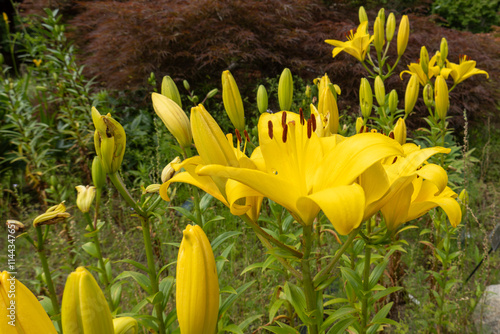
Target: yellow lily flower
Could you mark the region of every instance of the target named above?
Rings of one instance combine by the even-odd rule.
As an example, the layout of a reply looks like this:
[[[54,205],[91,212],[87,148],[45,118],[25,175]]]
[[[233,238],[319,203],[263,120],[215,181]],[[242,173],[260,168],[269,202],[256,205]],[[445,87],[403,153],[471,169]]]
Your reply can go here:
[[[446,67],[451,70],[449,73],[452,77],[454,81],[454,86],[461,82],[474,75],[481,74],[485,74],[488,79],[489,75],[486,71],[475,68],[476,66],[476,61],[471,60],[470,58],[465,55],[459,57],[459,64],[452,63],[446,60]]]
[[[199,155],[187,159],[179,164],[173,163],[172,167],[176,172],[182,169],[186,171],[177,174],[162,184],[160,188],[160,195],[164,200],[169,201],[167,190],[171,183],[180,182],[191,184],[210,194],[229,207],[233,215],[241,215],[246,214],[254,221],[258,220],[262,199],[262,195],[238,182],[220,177],[201,176],[196,173],[197,169],[209,164],[216,164],[226,166],[257,168],[254,162],[241,151],[238,142],[237,147],[233,147],[233,139],[232,135],[225,136],[216,122],[201,104],[191,110],[191,125],[194,141]],[[253,154],[258,154],[257,149]]]
[[[94,199],[96,190],[96,187],[92,186],[87,186],[79,185],[75,187],[78,193],[76,202],[77,206],[80,210],[80,211],[84,213],[89,212],[90,208],[91,205]]]
[[[440,67],[436,65],[436,63],[440,56],[438,51],[429,61],[427,65],[428,67],[427,74],[424,70],[421,63],[412,63],[408,66],[409,70],[402,71],[400,74],[400,78],[402,79],[403,73],[407,73],[411,75],[416,74],[421,85],[424,86],[429,82],[432,77],[439,75],[441,71]]]
[[[216,165],[205,166],[197,171],[201,175],[209,175],[230,178],[245,184],[289,210],[299,223],[310,226],[321,208],[339,233],[345,235],[361,224],[365,200],[363,188],[353,182],[369,167],[384,158],[402,153],[401,146],[395,141],[380,134],[368,133],[360,134],[345,139],[338,135],[320,138],[314,132],[313,117],[306,122],[301,115],[285,111],[277,113],[261,115],[258,126],[260,147],[259,166],[266,166],[255,169]]]
[[[341,52],[343,51],[351,55],[360,61],[364,61],[367,52],[370,44],[374,40],[374,36],[370,36],[367,32],[368,21],[362,21],[356,30],[357,31],[351,30],[350,33],[347,35],[348,41],[344,42],[336,40],[325,40],[326,43],[336,46],[335,47],[332,52],[332,56],[333,58]]]
[[[55,224],[62,221],[70,216],[70,214],[66,212],[66,208],[63,201],[58,205],[53,206],[48,209],[45,213],[36,217],[33,222],[33,226],[44,225],[50,225]]]
[[[0,316],[2,320],[0,322],[0,333],[5,334],[38,334],[42,333],[51,334],[58,334],[52,322],[40,303],[30,290],[13,276],[10,275],[7,271],[3,271],[0,275]]]

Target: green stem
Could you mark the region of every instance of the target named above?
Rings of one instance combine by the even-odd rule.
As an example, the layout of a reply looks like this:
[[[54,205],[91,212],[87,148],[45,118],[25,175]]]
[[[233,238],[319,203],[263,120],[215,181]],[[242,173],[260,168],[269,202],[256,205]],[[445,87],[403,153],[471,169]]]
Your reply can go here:
[[[198,188],[194,187],[191,187],[193,195],[193,203],[195,211],[195,216],[197,221],[196,223],[201,226],[205,225],[204,224],[203,219],[201,212],[200,203],[200,198]]]
[[[310,258],[312,242],[312,235],[311,237],[312,226],[308,225],[303,227],[304,249],[304,255],[301,260],[301,264],[303,277],[302,282],[304,294],[306,299],[307,313],[311,314],[313,318],[320,316],[317,311],[317,295],[314,289],[313,282],[311,277],[310,264]],[[312,324],[308,325],[309,334],[318,334],[319,330],[316,319],[312,319]]]
[[[161,196],[158,196],[148,208],[144,210],[145,212],[149,214],[151,212],[161,203],[163,199],[162,200]]]
[[[110,179],[118,191],[124,199],[136,212],[138,214],[144,218],[145,214],[141,208],[139,207],[126,188],[122,180],[117,172],[108,175]]]
[[[363,288],[364,292],[362,300],[362,307],[361,314],[362,318],[361,329],[361,333],[366,333],[368,321],[368,301],[369,295],[368,291],[370,290],[369,287],[370,268],[371,262],[371,248],[367,243],[365,247],[364,271],[363,272]],[[371,223],[369,220],[367,223],[367,234],[370,235],[371,231]]]
[[[364,61],[361,61],[361,63],[367,71],[368,71],[370,75],[374,77],[376,76],[367,66]]]
[[[156,268],[152,246],[149,222],[147,217],[140,216],[141,221],[144,243],[145,247],[148,266],[148,272],[152,289],[153,296],[154,295],[159,292],[159,288],[158,279],[156,272]],[[153,305],[155,309],[159,327],[159,334],[165,334],[165,327],[163,315],[163,309],[160,301]]]
[[[50,297],[55,314],[59,316],[57,322],[61,331],[62,329],[62,324],[60,316],[60,308],[51,275],[44,249],[44,238],[42,233],[41,226],[38,225],[35,227],[37,235],[37,250],[42,266],[44,272],[45,278],[50,295]]]

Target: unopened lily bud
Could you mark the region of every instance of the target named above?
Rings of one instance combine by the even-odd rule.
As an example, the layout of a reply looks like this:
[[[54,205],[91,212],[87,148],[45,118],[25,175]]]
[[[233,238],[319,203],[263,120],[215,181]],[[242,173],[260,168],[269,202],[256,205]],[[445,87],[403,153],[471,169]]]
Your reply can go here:
[[[280,108],[283,111],[289,111],[291,107],[293,100],[293,78],[291,72],[288,68],[285,68],[282,73],[279,80],[278,89],[278,96]]]
[[[447,58],[448,54],[448,44],[446,39],[444,38],[442,38],[440,45],[440,50],[441,58],[443,62],[444,63]]]
[[[63,333],[78,333],[82,334],[101,333],[114,333],[112,316],[107,302],[103,293],[96,281],[90,272],[83,267],[79,267],[68,276],[65,286],[62,300],[61,311],[61,317]]]
[[[213,89],[207,93],[206,98],[208,99],[213,97],[218,93],[218,89],[216,88],[214,89]]]
[[[386,38],[388,42],[392,41],[394,34],[396,25],[396,21],[395,16],[393,13],[390,13],[387,20],[386,25]]]
[[[385,23],[385,9],[383,8],[381,8],[378,13],[377,17],[379,17],[382,25],[383,27]]]
[[[359,94],[360,100],[360,106],[361,112],[364,118],[368,119],[370,117],[372,109],[373,101],[373,93],[370,84],[366,78],[362,78],[361,81]]]
[[[380,53],[382,51],[385,40],[384,35],[384,25],[380,17],[377,17],[374,24],[374,38],[373,42],[376,50]]]
[[[414,107],[418,98],[419,88],[419,84],[418,75],[413,73],[408,83],[405,94],[405,114],[408,115],[410,114]]]
[[[70,214],[66,212],[66,208],[63,202],[58,205],[53,206],[48,209],[45,213],[36,217],[33,222],[33,226],[46,225],[50,225],[55,224],[62,221],[70,216]]]
[[[394,128],[394,139],[399,143],[402,145],[406,144],[407,130],[404,118],[399,118]]]
[[[263,113],[267,111],[268,107],[268,95],[266,90],[264,86],[262,85],[260,85],[257,92],[257,106],[260,113]]]
[[[170,76],[164,76],[162,81],[161,90],[161,94],[169,98],[179,105],[180,108],[182,108],[181,96],[175,83],[171,78]]]
[[[177,316],[181,333],[186,334],[214,334],[218,318],[219,302],[219,287],[215,260],[209,240],[203,231],[199,226],[194,226],[188,225],[183,233],[183,238],[179,250],[177,262],[176,287],[176,302]]]
[[[332,91],[329,87],[325,87],[321,93],[319,100],[318,106],[318,110],[319,114],[329,118],[329,130],[331,134],[335,134],[338,132],[339,122],[339,116],[337,103]]]
[[[234,127],[241,132],[243,132],[245,128],[245,124],[243,103],[238,87],[234,78],[228,69],[222,73],[222,92],[224,107]]]
[[[76,202],[77,206],[80,210],[83,213],[87,213],[90,209],[92,203],[94,199],[96,190],[96,187],[92,186],[86,186],[80,185],[75,187],[78,193]]]
[[[424,86],[423,93],[423,97],[425,105],[429,108],[432,108],[434,104],[434,93],[431,84],[427,84]]]
[[[98,189],[102,189],[105,185],[106,181],[106,174],[104,171],[100,158],[97,156],[95,156],[92,163],[92,178],[94,186]]]
[[[190,91],[190,85],[188,81],[187,80],[183,80],[183,84],[184,88],[188,91]]]
[[[362,117],[358,117],[356,120],[356,126],[355,124],[356,130],[356,132],[357,134],[361,132],[364,122]]]
[[[152,93],[152,100],[154,109],[156,113],[161,119],[169,131],[176,139],[181,147],[185,148],[190,146],[192,141],[192,135],[190,127],[190,122],[184,111],[171,99],[163,95],[155,93]]]
[[[385,104],[385,87],[383,81],[380,76],[377,76],[375,79],[375,95],[379,106],[384,106]]]
[[[319,95],[320,95],[324,88],[328,86],[331,82],[327,74],[325,73],[317,82],[318,87],[318,91]]]
[[[428,74],[429,58],[429,56],[426,48],[424,47],[426,46],[422,46],[420,53],[420,64],[422,68],[422,69],[426,75]]]
[[[397,52],[399,57],[401,57],[404,53],[406,49],[408,43],[409,37],[410,28],[409,24],[409,20],[407,15],[403,15],[399,26],[397,40]]]
[[[469,203],[469,195],[466,189],[463,189],[459,195],[458,198],[458,202],[461,208],[462,214],[464,217],[467,211],[467,207]]]
[[[176,157],[164,168],[161,175],[161,179],[162,183],[164,183],[171,179],[175,173],[175,170],[172,165],[175,164],[177,164],[181,162],[181,159],[178,157]]]
[[[131,317],[119,317],[121,318],[117,318],[113,319],[114,334],[137,334],[139,329],[138,328],[138,324],[137,320]]]
[[[306,97],[310,98],[311,96],[311,89],[309,85],[306,85],[306,89],[305,93]]]
[[[126,136],[124,128],[122,127],[120,123],[113,119],[109,113],[105,116],[100,114],[95,107],[92,107],[92,117],[94,125],[96,129],[94,135],[94,143],[97,155],[98,155],[105,173],[112,174],[118,171],[121,165],[125,151],[126,145]]]
[[[440,75],[436,78],[434,90],[435,100],[435,108],[436,114],[443,122],[446,118],[449,106],[449,93],[447,84],[445,79]]]
[[[150,185],[149,185],[144,189],[143,194],[154,193],[155,193],[159,192],[161,185],[159,184],[152,184]]]
[[[36,297],[27,287],[6,271],[0,272],[0,315],[1,319],[0,329],[2,334],[57,334],[55,327],[41,304]]]
[[[337,96],[340,95],[341,95],[341,88],[336,84],[330,84],[328,85],[334,94],[334,95],[337,100]]]
[[[368,21],[367,13],[366,12],[363,6],[362,5],[359,9],[359,14],[358,12],[359,18],[359,22],[361,23],[367,21]]]

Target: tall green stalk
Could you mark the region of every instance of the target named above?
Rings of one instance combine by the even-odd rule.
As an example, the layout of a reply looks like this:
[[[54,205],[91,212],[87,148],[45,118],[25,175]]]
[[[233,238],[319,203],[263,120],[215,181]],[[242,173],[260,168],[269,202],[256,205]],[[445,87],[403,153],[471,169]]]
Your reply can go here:
[[[301,260],[302,276],[303,274],[302,283],[303,289],[306,299],[307,313],[312,314],[313,317],[320,316],[317,307],[317,295],[314,289],[313,283],[311,275],[310,264],[310,258],[312,243],[312,226],[303,226],[304,250],[304,254]],[[309,334],[319,334],[319,329],[316,320],[312,319],[314,323],[308,325]]]

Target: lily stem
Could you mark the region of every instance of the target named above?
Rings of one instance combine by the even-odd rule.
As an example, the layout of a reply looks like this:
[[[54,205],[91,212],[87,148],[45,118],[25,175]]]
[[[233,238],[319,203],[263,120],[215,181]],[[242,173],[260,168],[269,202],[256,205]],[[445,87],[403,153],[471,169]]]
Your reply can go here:
[[[41,226],[38,225],[35,227],[37,235],[37,251],[41,262],[45,277],[46,282],[49,292],[52,305],[54,311],[57,316],[57,323],[59,327],[60,331],[62,331],[62,324],[60,314],[60,308],[57,296],[52,279],[46,255],[45,256],[44,241],[45,239],[42,232]]]
[[[136,211],[136,213],[143,217],[146,215],[143,211],[137,204],[128,191],[125,185],[117,172],[108,175],[111,181],[121,195],[127,203],[128,204]]]
[[[317,319],[314,318],[318,316],[317,307],[317,295],[314,289],[313,282],[311,277],[310,264],[310,257],[312,242],[312,226],[308,225],[303,227],[304,249],[304,255],[301,260],[301,264],[303,277],[302,282],[304,294],[306,299],[307,313],[311,314],[312,318],[311,321],[312,323],[308,325],[309,334],[318,334],[318,330]]]
[[[371,260],[371,249],[369,245],[365,243],[365,256],[364,260],[363,283],[363,288],[364,292],[362,300],[362,310],[361,314],[362,318],[361,329],[361,333],[366,333],[367,329],[366,327],[368,323],[368,305],[369,292],[368,294],[369,288],[369,283]],[[369,237],[371,230],[371,221],[367,221],[367,233]]]
[[[147,217],[140,216],[142,229],[145,248],[148,266],[148,272],[150,280],[153,295],[159,292],[159,288],[158,279],[156,271],[156,267],[154,257],[151,240],[149,221]],[[157,302],[154,306],[156,312],[156,316],[158,320],[159,334],[165,334],[165,327],[161,302]]]

